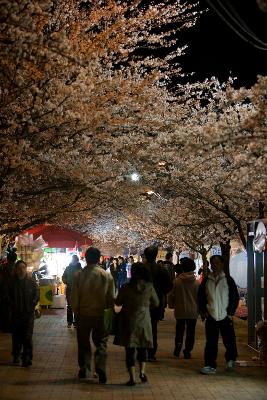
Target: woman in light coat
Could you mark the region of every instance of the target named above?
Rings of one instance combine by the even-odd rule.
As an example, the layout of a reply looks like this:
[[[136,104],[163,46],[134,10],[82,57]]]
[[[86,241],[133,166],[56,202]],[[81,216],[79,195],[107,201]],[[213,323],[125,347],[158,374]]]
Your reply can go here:
[[[135,385],[135,353],[137,349],[137,359],[139,363],[140,371],[140,376],[141,382],[147,382],[147,377],[145,374],[145,365],[147,357],[147,349],[153,347],[153,341],[150,314],[150,308],[159,306],[159,300],[152,283],[149,271],[144,267],[142,263],[133,263],[131,271],[131,281],[122,286],[115,301],[116,306],[122,306],[119,323],[118,331],[114,341],[115,344],[125,347],[126,355],[126,366],[129,372],[130,380],[126,383],[129,387]]]

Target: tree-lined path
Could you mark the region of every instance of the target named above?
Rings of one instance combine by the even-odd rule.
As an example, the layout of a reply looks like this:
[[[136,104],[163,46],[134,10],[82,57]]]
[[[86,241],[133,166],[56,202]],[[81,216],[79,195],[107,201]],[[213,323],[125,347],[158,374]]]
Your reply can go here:
[[[124,352],[122,348],[113,345],[110,338],[108,356],[108,384],[99,386],[97,379],[89,379],[81,382],[77,377],[78,369],[77,363],[75,330],[66,328],[65,313],[61,311],[50,310],[36,322],[34,337],[34,353],[33,366],[29,368],[24,368],[12,365],[10,353],[11,342],[9,334],[0,334],[0,400],[45,400],[49,399],[80,400],[109,400],[113,399],[134,400],[144,399],[149,400],[161,399],[168,400],[180,399],[187,400],[267,400],[267,393],[266,368],[260,367],[237,367],[236,371],[228,374],[224,370],[223,347],[220,343],[218,363],[218,373],[214,376],[200,376],[199,369],[203,364],[204,328],[200,320],[198,321],[196,345],[191,360],[176,359],[172,356],[173,346],[174,324],[172,311],[168,310],[164,321],[160,322],[159,331],[159,345],[158,360],[148,365],[147,372],[149,380],[148,384],[137,384],[133,389],[124,385],[128,378],[124,362]],[[235,319],[239,356],[239,360],[250,360],[254,353],[246,344],[246,322]]]

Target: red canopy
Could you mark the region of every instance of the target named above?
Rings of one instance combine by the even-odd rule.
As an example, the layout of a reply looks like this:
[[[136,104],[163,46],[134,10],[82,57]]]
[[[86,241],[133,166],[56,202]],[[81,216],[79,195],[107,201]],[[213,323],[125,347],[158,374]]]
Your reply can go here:
[[[60,227],[55,225],[43,224],[44,225],[39,225],[29,229],[24,232],[25,233],[33,234],[33,238],[36,239],[41,235],[46,243],[47,243],[48,247],[59,248],[73,248],[79,246],[86,245],[91,246],[92,242],[89,237],[78,232],[65,228]]]

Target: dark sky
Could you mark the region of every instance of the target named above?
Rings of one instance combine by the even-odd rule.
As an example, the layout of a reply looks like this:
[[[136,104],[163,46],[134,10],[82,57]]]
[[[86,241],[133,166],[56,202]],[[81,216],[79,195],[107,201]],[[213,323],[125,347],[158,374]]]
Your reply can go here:
[[[235,9],[253,32],[262,40],[266,43],[266,51],[260,50],[243,40],[220,18],[216,12],[212,9],[202,15],[196,26],[185,33],[183,40],[188,43],[189,47],[186,54],[180,61],[183,67],[186,72],[194,71],[196,72],[194,80],[202,80],[213,75],[219,77],[220,80],[225,80],[231,73],[238,78],[236,85],[249,87],[255,82],[257,74],[267,75],[267,13],[263,13],[258,7],[255,0],[232,0],[231,2]],[[200,0],[200,5],[201,9],[210,8],[206,0]],[[221,3],[227,4],[227,0],[221,0]]]

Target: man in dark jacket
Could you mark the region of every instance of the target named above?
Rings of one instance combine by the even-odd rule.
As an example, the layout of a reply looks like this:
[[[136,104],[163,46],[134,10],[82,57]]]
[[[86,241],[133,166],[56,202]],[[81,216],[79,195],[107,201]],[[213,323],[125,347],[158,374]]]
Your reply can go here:
[[[118,289],[120,289],[127,281],[127,274],[126,263],[123,257],[121,256],[119,256],[118,259],[117,276],[117,281]]]
[[[0,329],[4,332],[11,332],[10,310],[9,299],[8,297],[9,295],[8,291],[10,286],[10,282],[14,274],[15,263],[17,259],[17,255],[14,249],[9,248],[7,254],[7,263],[0,265]]]
[[[158,323],[162,316],[165,305],[165,301],[167,293],[172,289],[173,284],[171,280],[167,269],[164,267],[156,263],[156,259],[158,252],[158,248],[153,246],[149,246],[144,250],[143,261],[146,266],[149,270],[154,287],[159,299],[159,306],[155,308],[150,310],[153,338],[153,348],[148,349],[148,361],[155,361],[157,357],[155,357],[158,345],[157,340],[157,327]]]
[[[168,252],[165,257],[165,261],[163,262],[163,266],[168,270],[170,277],[170,278],[173,282],[175,278],[175,269],[174,265],[172,261],[172,257],[173,257],[172,253]]]
[[[74,319],[72,307],[71,302],[71,297],[73,278],[76,273],[80,270],[81,270],[81,263],[80,265],[79,259],[77,255],[73,255],[70,263],[66,268],[63,274],[62,279],[63,283],[66,285],[66,289],[67,311],[67,324],[68,328],[71,328],[72,324],[76,327],[76,322]]]
[[[9,299],[11,311],[12,346],[13,363],[17,364],[20,362],[21,350],[22,352],[22,366],[27,367],[32,364],[33,350],[32,338],[34,323],[34,313],[35,307],[39,300],[39,291],[35,281],[27,276],[27,266],[25,262],[20,260],[15,263],[14,276],[10,282],[9,295]]]
[[[205,278],[200,286],[198,294],[198,302],[199,310],[202,320],[206,319],[205,327],[206,333],[206,343],[204,355],[205,361],[205,366],[201,369],[201,373],[207,375],[216,373],[216,361],[218,350],[218,345],[219,333],[221,333],[222,339],[226,350],[225,355],[227,371],[233,370],[237,356],[236,339],[232,317],[237,309],[239,300],[239,294],[235,283],[232,277],[224,273],[224,264],[223,259],[220,255],[215,255],[210,258],[212,272]]]

